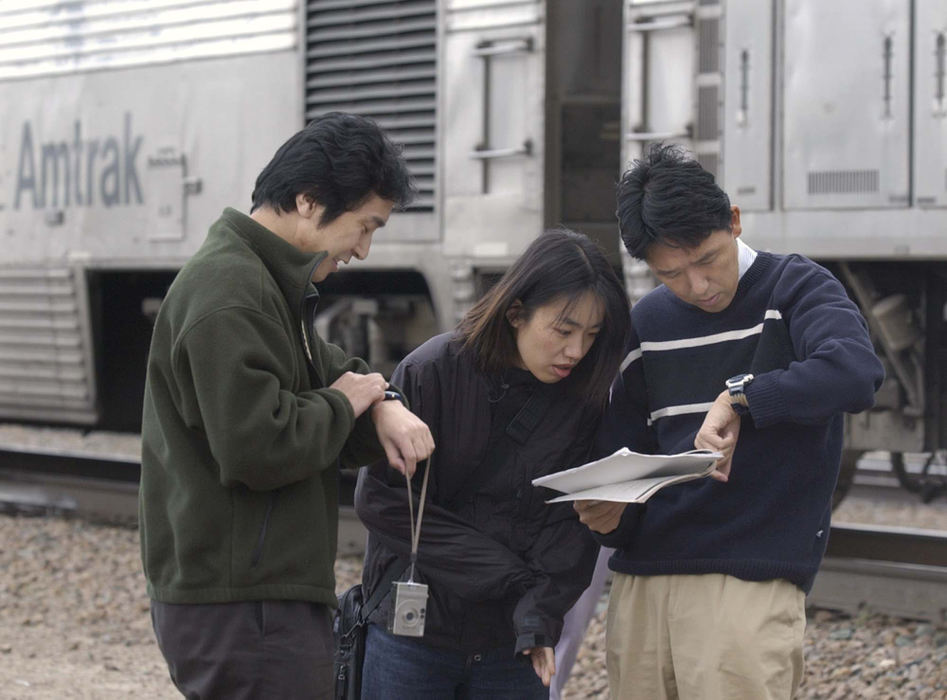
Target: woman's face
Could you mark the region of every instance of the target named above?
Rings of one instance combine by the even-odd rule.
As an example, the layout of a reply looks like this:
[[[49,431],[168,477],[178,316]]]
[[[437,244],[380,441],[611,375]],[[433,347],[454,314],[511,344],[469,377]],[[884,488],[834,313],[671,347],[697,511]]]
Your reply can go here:
[[[511,311],[509,321],[514,330],[519,357],[518,366],[527,370],[543,383],[554,383],[566,378],[590,349],[601,327],[604,316],[604,305],[596,295],[587,291],[580,296],[567,313],[563,313],[570,300],[562,297],[537,308],[528,320],[516,315],[516,309]]]

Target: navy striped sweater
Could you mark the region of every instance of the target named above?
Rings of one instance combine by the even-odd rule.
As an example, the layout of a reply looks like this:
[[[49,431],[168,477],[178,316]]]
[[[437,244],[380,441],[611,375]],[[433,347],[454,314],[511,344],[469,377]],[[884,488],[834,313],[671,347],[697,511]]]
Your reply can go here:
[[[629,505],[617,530],[598,538],[602,544],[618,548],[609,563],[612,570],[637,575],[724,573],[748,580],[788,579],[808,593],[824,553],[830,524],[831,497],[837,478],[843,439],[843,413],[868,409],[883,378],[883,367],[874,353],[862,315],[830,272],[800,255],[782,256],[761,252],[741,279],[733,302],[721,313],[707,313],[678,299],[663,285],[650,292],[632,310],[633,336],[601,430],[599,449],[604,455],[624,446],[646,453],[674,453],[690,450],[707,411],[729,377],[750,371],[756,377],[746,390],[750,411],[743,419],[728,483],[705,479],[665,488],[642,506]]]

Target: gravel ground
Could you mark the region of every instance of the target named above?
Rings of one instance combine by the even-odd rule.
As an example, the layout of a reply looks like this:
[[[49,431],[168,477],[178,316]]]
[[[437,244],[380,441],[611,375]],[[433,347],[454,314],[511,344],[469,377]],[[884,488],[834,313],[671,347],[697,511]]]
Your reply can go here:
[[[54,517],[26,517],[0,514],[0,673],[0,699],[63,698],[125,699],[130,698],[178,698],[152,635],[139,557],[137,529]],[[947,699],[947,628],[864,612],[854,617],[823,610],[810,610],[806,638],[806,673],[799,698]],[[883,502],[855,491],[837,509],[834,520],[947,530],[947,498],[925,506],[910,495]],[[0,424],[0,442],[19,444],[53,443],[67,449],[138,454],[137,437],[53,429],[42,431]],[[604,665],[604,597],[593,620],[564,693],[565,698],[608,698]],[[359,579],[362,564],[356,556],[337,561],[338,589],[343,590]]]
[[[0,515],[0,698],[90,698],[105,700],[135,697],[160,699],[177,697],[152,636],[139,560],[137,531],[133,528],[93,524],[73,519]],[[916,622],[866,614],[851,617],[826,611],[811,611],[806,637],[806,674],[800,698],[947,698],[947,629]],[[569,698],[607,698],[607,682],[604,670],[604,611],[593,620],[564,695]],[[360,576],[360,559],[348,556],[336,563],[340,590],[348,586]],[[934,509],[936,523],[947,510],[939,506]],[[849,508],[871,507],[854,501]]]

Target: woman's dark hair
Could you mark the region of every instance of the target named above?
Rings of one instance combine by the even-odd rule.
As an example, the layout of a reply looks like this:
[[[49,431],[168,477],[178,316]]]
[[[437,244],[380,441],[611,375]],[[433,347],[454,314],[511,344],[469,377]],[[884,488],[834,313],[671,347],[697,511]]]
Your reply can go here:
[[[570,379],[576,392],[591,404],[604,405],[611,384],[617,373],[630,329],[630,309],[623,285],[600,248],[586,236],[569,230],[559,229],[546,232],[533,241],[496,284],[479,300],[458,325],[457,331],[465,346],[475,354],[478,367],[487,374],[498,374],[517,363],[519,357],[514,330],[509,321],[510,310],[527,322],[537,308],[560,299],[567,299],[565,315],[584,293],[590,292],[603,302],[604,316],[598,335],[585,357],[579,362]]]
[[[302,193],[325,209],[318,225],[328,224],[342,214],[357,208],[373,194],[395,203],[396,208],[403,208],[411,202],[416,192],[400,148],[394,145],[377,124],[369,118],[338,112],[330,112],[312,121],[283,144],[257,178],[252,195],[252,211],[264,205],[270,206],[278,213],[295,211],[296,195]]]
[[[659,242],[676,247],[692,248],[697,246],[714,231],[731,229],[731,207],[729,197],[715,182],[714,176],[677,145],[654,144],[644,159],[636,160],[631,168],[623,174],[617,189],[617,214],[622,241],[631,256],[644,261],[649,245]]]

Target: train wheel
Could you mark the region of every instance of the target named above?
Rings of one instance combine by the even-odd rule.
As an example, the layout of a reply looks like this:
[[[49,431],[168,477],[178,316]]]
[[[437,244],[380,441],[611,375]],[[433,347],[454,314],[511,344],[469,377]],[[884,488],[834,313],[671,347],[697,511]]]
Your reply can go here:
[[[837,508],[849,491],[854,480],[858,460],[864,454],[864,450],[850,449],[843,449],[841,459],[839,475],[835,490],[832,499],[832,509]]]

